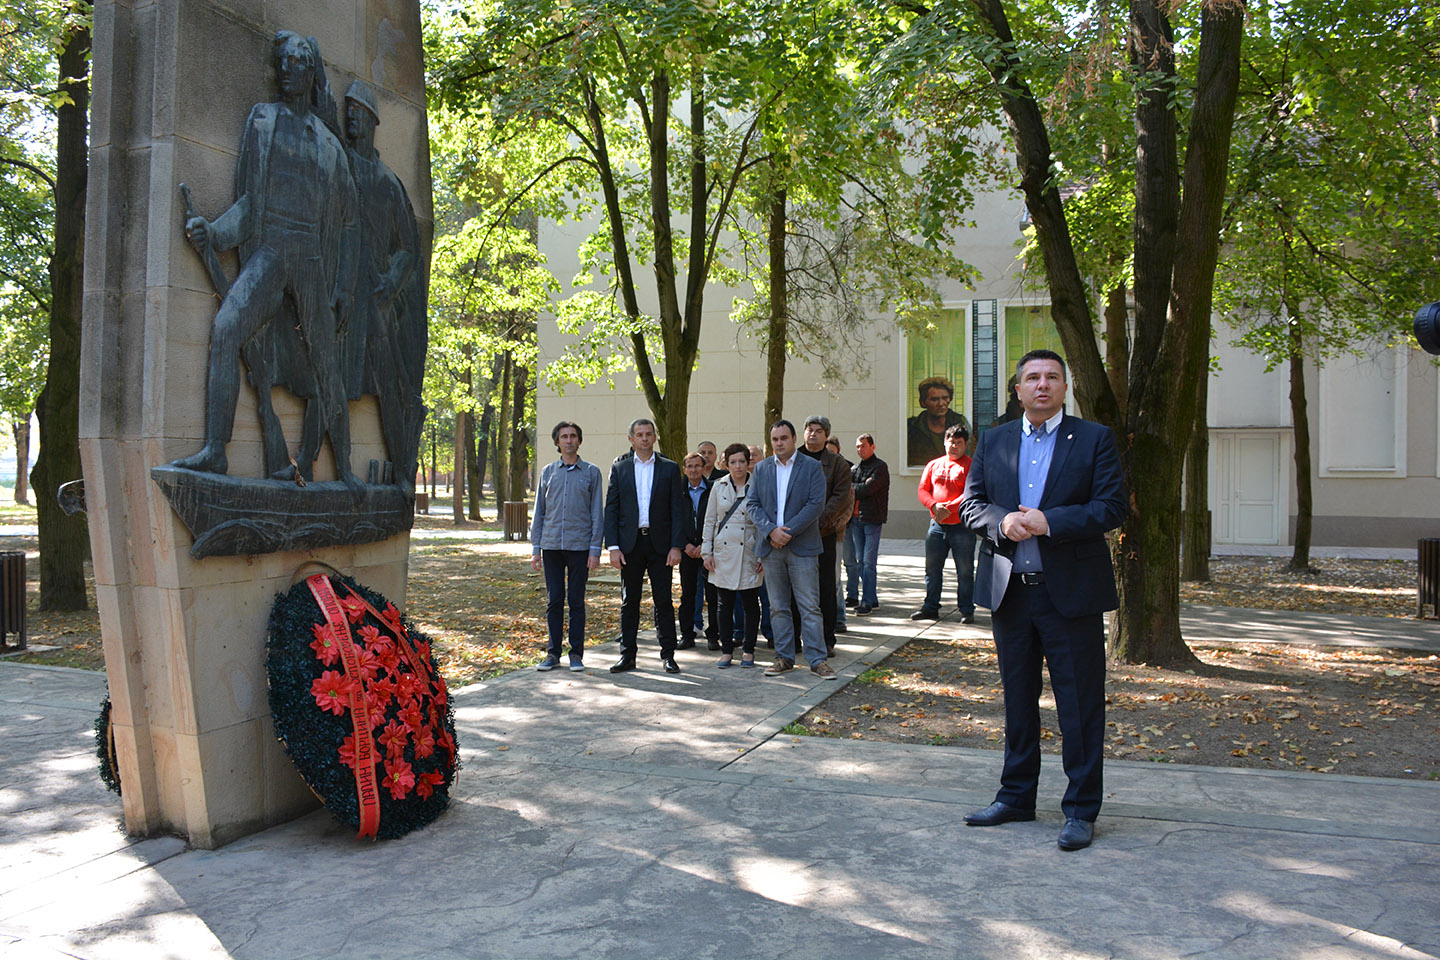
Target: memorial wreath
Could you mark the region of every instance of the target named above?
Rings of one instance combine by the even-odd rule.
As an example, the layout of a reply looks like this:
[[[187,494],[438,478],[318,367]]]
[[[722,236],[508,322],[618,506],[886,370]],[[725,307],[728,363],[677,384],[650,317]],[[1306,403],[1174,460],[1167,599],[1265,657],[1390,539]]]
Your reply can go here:
[[[395,838],[430,822],[446,808],[458,765],[453,714],[445,682],[437,670],[429,642],[384,597],[338,574],[311,576],[277,597],[271,612],[267,646],[269,701],[277,735],[305,781],[340,821],[357,829],[357,837]]]

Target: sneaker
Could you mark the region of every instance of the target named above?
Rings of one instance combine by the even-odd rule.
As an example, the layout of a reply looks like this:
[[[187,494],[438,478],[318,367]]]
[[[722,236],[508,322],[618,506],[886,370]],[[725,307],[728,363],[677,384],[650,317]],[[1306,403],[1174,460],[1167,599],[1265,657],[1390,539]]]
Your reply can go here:
[[[794,662],[782,657],[777,657],[770,667],[764,673],[764,677],[777,676],[794,669]]]
[[[858,606],[858,599],[851,597],[845,599],[845,606],[853,608]]]
[[[585,668],[582,659],[577,657],[571,657],[569,661],[569,670],[573,672],[583,672]]]
[[[860,604],[855,609],[855,613],[862,616],[870,614],[874,608],[864,604]]]
[[[827,660],[823,660],[811,667],[812,673],[824,680],[837,680],[839,676]]]
[[[835,626],[835,633],[840,634],[844,634],[848,632],[847,626],[843,623],[838,622]]]
[[[553,670],[559,666],[559,658],[553,655],[548,655],[541,663],[537,665],[536,670],[541,672]]]

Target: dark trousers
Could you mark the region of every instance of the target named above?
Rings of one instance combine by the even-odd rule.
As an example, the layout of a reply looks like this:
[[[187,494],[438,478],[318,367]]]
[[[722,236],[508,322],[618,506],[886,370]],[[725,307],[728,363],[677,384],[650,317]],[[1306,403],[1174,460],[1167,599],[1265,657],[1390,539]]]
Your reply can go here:
[[[765,636],[773,647],[773,630],[770,619],[770,605],[767,587],[763,581],[758,588],[760,609],[759,618],[759,633]],[[731,638],[736,642],[740,641],[748,621],[743,605],[733,610],[734,624]]]
[[[699,589],[699,582],[704,571],[703,560],[684,555],[679,565],[681,589],[679,627],[681,639],[692,640],[696,635],[704,606],[701,602],[702,597],[708,602],[712,631],[716,618],[716,605],[715,588],[707,582],[704,590]],[[705,635],[710,639],[710,630]]]
[[[719,600],[718,621],[723,652],[728,656],[734,651],[737,639],[732,632],[739,626],[734,616],[737,596],[741,603],[743,611],[743,653],[754,655],[760,620],[760,587],[735,591],[718,588]]]
[[[561,655],[565,607],[569,607],[570,618],[569,639],[571,656],[577,658],[583,655],[586,612],[584,599],[588,577],[588,550],[542,550],[542,560],[548,598],[546,612],[548,631],[548,654],[558,659]]]
[[[1062,737],[1062,760],[1069,782],[1061,804],[1066,817],[1095,821],[1101,805],[1103,785],[1103,740],[1105,729],[1105,646],[1102,614],[1066,618],[1054,608],[1045,584],[1026,586],[1012,577],[1000,607],[992,612],[992,623],[1004,693],[1005,717],[1005,754],[998,800],[1025,810],[1034,809],[1041,763],[1039,701],[1042,690],[1041,661],[1048,665]]]
[[[648,535],[640,535],[632,553],[624,555],[624,565],[621,569],[622,593],[621,628],[621,652],[623,658],[632,660],[636,657],[641,597],[644,581],[648,574],[655,613],[655,624],[662,657],[673,657],[676,644],[675,612],[672,600],[672,584],[671,569],[666,563],[667,548],[662,544],[653,543]]]
[[[837,598],[837,582],[836,573],[837,547],[836,538],[834,534],[822,536],[822,551],[818,558],[819,605],[823,627],[824,645],[827,651],[832,650],[836,646]],[[792,610],[796,608],[792,597]],[[802,648],[797,644],[797,650]]]

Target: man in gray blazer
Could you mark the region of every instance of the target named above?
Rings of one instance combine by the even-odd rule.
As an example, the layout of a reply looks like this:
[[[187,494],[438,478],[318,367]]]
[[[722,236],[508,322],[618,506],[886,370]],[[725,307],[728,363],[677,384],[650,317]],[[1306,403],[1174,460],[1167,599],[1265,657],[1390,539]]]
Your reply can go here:
[[[774,455],[757,464],[745,506],[761,537],[757,546],[771,603],[771,617],[775,635],[776,659],[764,675],[777,676],[795,668],[795,617],[801,620],[805,656],[813,673],[824,679],[837,679],[827,659],[819,603],[818,559],[822,549],[818,520],[825,503],[825,477],[817,460],[796,455],[797,437],[793,423],[780,419],[771,427],[770,438]],[[793,593],[795,608],[790,607]]]

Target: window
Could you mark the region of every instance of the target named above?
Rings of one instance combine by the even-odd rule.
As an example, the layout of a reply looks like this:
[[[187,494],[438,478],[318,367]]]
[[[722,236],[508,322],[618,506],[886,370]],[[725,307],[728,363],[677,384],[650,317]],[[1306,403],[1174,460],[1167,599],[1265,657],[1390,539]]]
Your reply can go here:
[[[907,442],[906,449],[906,466],[921,466],[944,453],[943,434],[948,427],[963,420],[968,425],[970,421],[964,414],[967,398],[968,342],[969,310],[963,306],[943,310],[933,329],[907,339],[906,355],[905,400]],[[922,383],[925,387],[923,399],[920,390]]]

